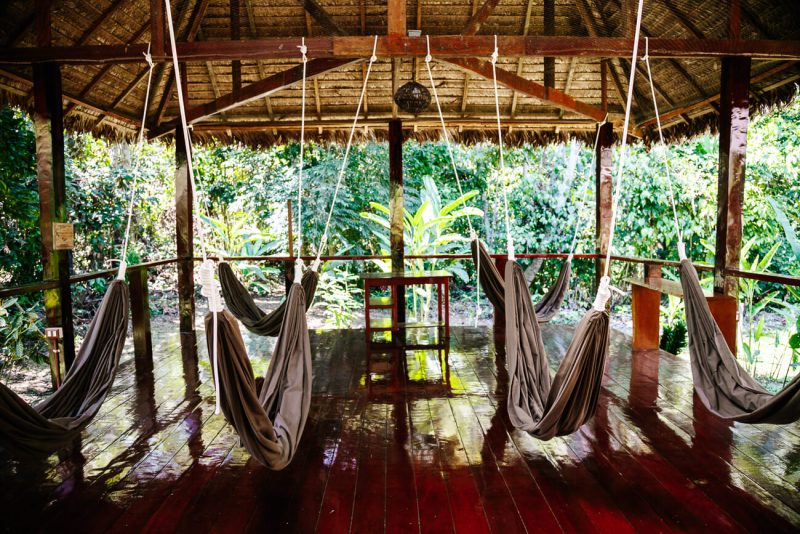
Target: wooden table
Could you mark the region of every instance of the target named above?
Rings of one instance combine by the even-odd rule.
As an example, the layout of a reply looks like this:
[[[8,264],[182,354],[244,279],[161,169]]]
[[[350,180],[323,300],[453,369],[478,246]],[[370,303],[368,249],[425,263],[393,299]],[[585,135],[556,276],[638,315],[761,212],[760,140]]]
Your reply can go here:
[[[414,326],[432,326],[443,327],[445,338],[449,338],[450,333],[449,312],[449,286],[452,274],[443,270],[436,271],[409,272],[361,273],[360,277],[364,280],[365,302],[365,327],[369,338],[372,331],[399,331],[401,327]],[[399,322],[398,295],[402,287],[416,285],[435,285],[437,289],[438,322],[434,325],[428,324],[417,324],[411,325]],[[391,319],[389,324],[381,323],[373,324],[370,314],[372,309],[391,309]],[[371,297],[371,290],[388,287],[390,291],[390,297]]]

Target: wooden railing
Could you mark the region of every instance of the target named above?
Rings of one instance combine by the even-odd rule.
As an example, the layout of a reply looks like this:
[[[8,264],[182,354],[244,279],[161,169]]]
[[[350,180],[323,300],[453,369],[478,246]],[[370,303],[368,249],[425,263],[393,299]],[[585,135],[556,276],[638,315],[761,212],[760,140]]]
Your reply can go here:
[[[150,269],[178,263],[185,260],[170,258],[133,265],[127,267],[131,304],[131,316],[133,328],[134,348],[136,357],[152,358],[152,349],[148,282]],[[19,286],[0,288],[0,298],[4,298],[58,288],[101,278],[108,278],[117,274],[116,268],[74,275],[64,282],[53,280],[48,280]],[[724,272],[729,276],[785,285],[800,286],[800,277],[773,273],[762,273],[736,269],[729,269]],[[612,256],[613,261],[645,265],[645,270],[679,267],[679,262],[659,259],[621,256]],[[216,260],[272,262],[292,262],[297,258],[288,256],[250,256],[212,257]],[[353,255],[349,256],[321,256],[322,261],[351,261],[390,260],[390,255]],[[434,254],[432,255],[407,255],[406,259],[426,259],[459,260],[471,259],[471,254]],[[568,253],[532,253],[516,255],[519,259],[555,259],[568,257]],[[696,269],[701,272],[713,272],[713,266],[695,262]],[[603,256],[596,254],[575,254],[573,258],[584,259],[598,259]],[[506,254],[492,254],[494,259],[504,259]],[[314,261],[315,256],[303,256],[303,260]],[[193,261],[202,261],[199,257]]]

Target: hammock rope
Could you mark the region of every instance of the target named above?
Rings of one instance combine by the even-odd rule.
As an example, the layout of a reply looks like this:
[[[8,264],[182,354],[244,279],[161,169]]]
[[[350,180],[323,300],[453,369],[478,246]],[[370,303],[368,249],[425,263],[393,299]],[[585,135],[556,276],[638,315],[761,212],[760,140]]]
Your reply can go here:
[[[497,34],[494,37],[494,50],[491,56],[492,76],[498,138],[500,175],[503,193],[504,213],[508,259],[513,261],[515,259],[514,242],[511,234],[510,213],[508,202],[508,190],[507,177],[505,171],[502,128],[501,121],[499,99],[499,92],[496,71],[496,64],[499,57],[499,53],[497,39]]]
[[[201,295],[206,297],[209,311],[212,315],[212,338],[213,342],[211,359],[214,373],[215,399],[215,413],[219,414],[221,410],[219,391],[218,336],[219,324],[218,315],[224,308],[220,291],[220,283],[214,278],[215,270],[215,264],[208,259],[204,227],[201,221],[197,220],[197,225],[203,261],[199,269],[199,279],[201,286]],[[165,8],[176,88],[178,99],[181,128],[186,153],[188,178],[191,190],[200,192],[196,186],[193,168],[193,153],[187,120],[186,107],[183,96],[182,80],[176,45],[176,40],[170,4],[170,0],[165,0]],[[195,198],[193,194],[192,200],[193,208],[192,222],[194,226],[196,214]]]
[[[441,126],[443,136],[453,172],[455,177],[463,209],[467,208],[466,202],[464,198],[464,193],[447,129],[442,110],[430,63],[432,59],[430,48],[429,36],[426,34],[426,40],[427,52],[425,60],[428,75]],[[475,326],[477,327],[481,311],[480,304],[480,262],[476,263],[477,269],[476,278],[477,276],[475,302]],[[477,240],[478,236],[472,224],[471,219],[468,214],[467,219],[471,240]]]
[[[505,268],[505,285],[504,289],[506,358],[509,378],[508,391],[508,416],[513,425],[543,440],[575,432],[595,414],[609,349],[610,317],[609,306],[610,292],[608,260],[593,304],[577,325],[572,340],[564,353],[555,375],[551,377],[543,337],[523,272],[513,257],[513,244],[508,235],[509,260]],[[634,79],[643,1],[639,0],[628,101],[625,111],[625,130],[627,131],[631,113],[630,100]],[[493,67],[497,118],[500,125],[499,106],[495,72]],[[618,192],[612,199],[612,220],[616,213],[620,196]],[[621,186],[625,159],[621,158],[617,183]],[[609,255],[613,244],[613,225],[608,248]],[[498,136],[502,144],[502,129],[498,126]],[[494,64],[497,59],[497,46],[492,58]],[[626,149],[623,140],[622,153]],[[504,164],[501,157],[501,173]]]
[[[373,65],[377,60],[376,50],[377,51],[378,36],[376,35],[374,39],[372,54],[369,61],[362,86],[355,114],[348,138],[340,169],[338,175],[333,197],[326,221],[322,237],[318,248],[316,257],[312,265],[312,269],[316,270],[321,262],[321,255],[327,244],[330,226],[333,213],[341,186],[344,177],[353,140],[366,92],[368,82]]]
[[[117,275],[117,280],[124,280],[127,264],[126,260],[130,237],[130,233],[137,186],[137,174],[134,174],[127,213],[127,217],[126,228],[119,263],[119,267]],[[139,131],[137,144],[141,148],[144,142],[144,135],[147,111],[150,97],[152,77],[153,71],[155,66],[150,52],[152,43],[148,43],[148,48],[144,55],[146,61],[149,67],[142,119]]]

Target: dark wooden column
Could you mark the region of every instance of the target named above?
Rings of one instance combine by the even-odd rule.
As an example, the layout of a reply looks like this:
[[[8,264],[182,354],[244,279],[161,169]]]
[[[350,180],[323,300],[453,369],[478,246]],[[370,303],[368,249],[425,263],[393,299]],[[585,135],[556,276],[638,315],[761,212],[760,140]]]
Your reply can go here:
[[[163,56],[165,52],[164,25],[164,2],[161,0],[150,0],[150,29],[151,51],[152,55],[158,57]]]
[[[240,0],[230,0],[230,30],[231,40],[240,40],[240,27],[241,23],[240,12]],[[241,90],[242,84],[241,61],[238,60],[234,60],[231,65],[232,69],[232,93],[237,94]]]
[[[612,210],[612,161],[613,127],[611,123],[605,123],[600,129],[595,158],[596,162],[595,172],[596,176],[595,192],[596,210],[596,254],[607,254]],[[596,283],[602,277],[605,267],[605,259],[597,259],[596,264]]]
[[[544,0],[543,12],[544,35],[549,36],[555,35],[555,0]],[[555,88],[555,57],[543,57],[544,75],[544,83],[546,92],[550,89]]]
[[[44,280],[60,280],[60,288],[44,292],[47,327],[61,327],[63,338],[63,359],[68,370],[75,356],[71,290],[69,282],[71,259],[70,251],[54,250],[53,222],[66,222],[66,202],[62,91],[60,67],[55,64],[36,64],[33,69],[34,79],[34,112],[33,116],[36,150],[37,176],[40,210],[40,228],[42,239],[42,259]],[[35,25],[38,47],[47,47],[51,45],[51,0],[36,0],[35,6],[36,14]],[[54,387],[60,382],[55,372],[52,377]]]
[[[389,205],[391,217],[390,224],[391,271],[404,272],[404,239],[403,232],[404,228],[403,221],[404,208],[403,187],[403,155],[402,146],[404,141],[402,127],[402,121],[398,119],[390,120],[388,129],[389,135]],[[405,322],[405,297],[403,288],[398,287],[398,321]]]
[[[43,273],[45,280],[59,280],[60,288],[44,291],[47,327],[61,327],[63,331],[63,359],[68,370],[75,356],[71,290],[70,283],[71,252],[67,250],[54,250],[53,223],[67,221],[65,175],[63,109],[60,67],[55,64],[34,64],[34,112],[33,117],[36,145],[37,179],[39,196]],[[41,22],[41,31],[48,34],[41,38],[49,44],[49,16],[46,22]]]
[[[725,276],[725,268],[739,268],[742,236],[742,211],[744,191],[746,148],[749,117],[749,86],[751,59],[743,57],[731,57],[722,59],[719,122],[719,159],[718,204],[714,274],[714,292],[736,297],[737,289],[737,279]]]
[[[194,333],[195,326],[194,321],[195,313],[193,263],[194,250],[193,241],[193,193],[188,174],[187,151],[181,131],[177,129],[175,137],[176,141],[176,169],[175,180],[176,202],[176,222],[178,270],[179,324],[181,333]]]

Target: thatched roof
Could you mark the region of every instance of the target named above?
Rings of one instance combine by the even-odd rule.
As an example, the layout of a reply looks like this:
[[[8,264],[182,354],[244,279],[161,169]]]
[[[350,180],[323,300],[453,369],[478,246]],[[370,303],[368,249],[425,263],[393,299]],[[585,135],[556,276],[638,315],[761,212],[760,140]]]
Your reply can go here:
[[[62,67],[67,127],[117,137],[133,135],[142,116],[148,67],[140,62],[117,64],[67,64]],[[53,0],[52,46],[146,43],[150,40],[149,0]],[[661,112],[690,107],[665,123],[670,137],[677,138],[715,128],[718,112],[714,97],[720,92],[720,59],[653,59],[654,78]],[[261,98],[204,120],[193,127],[197,138],[236,139],[251,143],[269,143],[297,136],[300,112],[300,87],[299,83],[265,98]],[[493,137],[494,100],[491,81],[444,62],[435,62],[433,72],[446,116],[455,138],[468,142]],[[440,135],[434,107],[416,117],[397,112],[392,103],[393,88],[412,79],[416,64],[419,82],[428,83],[422,60],[380,58],[372,70],[361,133],[369,137],[385,137],[387,120],[398,115],[419,139],[435,138]],[[500,103],[508,142],[546,142],[568,135],[591,138],[596,121],[501,86]],[[308,136],[340,140],[346,133],[355,110],[366,66],[362,60],[325,73],[308,83]],[[642,32],[655,38],[718,39],[727,37],[728,4],[719,0],[646,0]],[[629,60],[585,57],[555,57],[553,87],[597,108],[602,105],[601,63],[606,62],[608,112],[618,121],[623,109],[622,96],[630,66]],[[239,33],[243,39],[327,34],[332,28],[306,13],[303,0],[241,0]],[[555,0],[554,35],[616,37],[628,35],[630,23],[622,6],[635,5],[631,0]],[[794,0],[742,0],[741,39],[800,39],[800,4]],[[179,41],[230,40],[230,0],[175,0],[173,4]],[[459,35],[484,0],[420,0],[407,3],[408,29],[419,26],[424,34]],[[339,30],[348,35],[386,34],[386,0],[305,0],[305,4],[321,6]],[[501,0],[477,31],[479,35],[545,35],[544,0]],[[792,98],[800,71],[797,61],[752,61],[751,101],[755,111]],[[233,90],[231,61],[199,61],[186,64],[190,106],[201,105]],[[10,1],[0,11],[0,41],[5,48],[35,46],[34,1]],[[178,111],[170,64],[156,65],[147,125],[151,133],[176,118]],[[32,104],[32,68],[28,65],[0,65],[0,94],[5,101],[28,107]],[[498,67],[539,83],[546,83],[544,57],[504,58],[502,48]],[[242,84],[248,84],[298,65],[295,59],[241,61]],[[643,67],[637,74],[633,112],[634,124],[641,125],[654,117]],[[651,125],[640,130],[643,137],[653,136]]]

